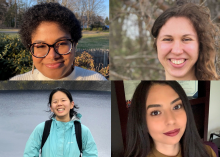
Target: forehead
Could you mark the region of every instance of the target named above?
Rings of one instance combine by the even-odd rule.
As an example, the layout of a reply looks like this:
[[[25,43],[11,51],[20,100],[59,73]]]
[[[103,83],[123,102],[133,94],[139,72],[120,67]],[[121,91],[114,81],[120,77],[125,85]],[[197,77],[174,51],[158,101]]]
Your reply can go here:
[[[53,94],[52,99],[64,98],[68,98],[66,94],[60,91],[57,91],[57,92]]]
[[[38,26],[35,31],[32,32],[32,41],[37,40],[48,41],[52,41],[64,36],[69,38],[71,37],[70,33],[67,33],[69,32],[63,30],[62,28],[58,23],[54,22],[48,22],[44,21],[46,22],[41,22]]]
[[[170,35],[182,34],[180,35],[186,34],[190,34],[197,35],[196,31],[191,20],[186,17],[171,17],[171,18],[167,20],[167,21],[161,28],[159,34],[159,36],[165,35],[169,34]]]
[[[147,106],[151,104],[169,104],[174,100],[177,98],[179,98],[179,95],[168,85],[158,84],[156,84],[151,86],[148,92],[146,104]]]

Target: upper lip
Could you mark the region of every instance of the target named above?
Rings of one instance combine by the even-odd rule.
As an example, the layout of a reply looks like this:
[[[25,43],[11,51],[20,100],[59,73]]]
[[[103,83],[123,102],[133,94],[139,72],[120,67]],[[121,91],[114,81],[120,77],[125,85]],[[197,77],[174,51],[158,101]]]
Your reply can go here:
[[[169,134],[174,133],[180,130],[179,128],[177,129],[176,129],[163,133],[165,134]]]

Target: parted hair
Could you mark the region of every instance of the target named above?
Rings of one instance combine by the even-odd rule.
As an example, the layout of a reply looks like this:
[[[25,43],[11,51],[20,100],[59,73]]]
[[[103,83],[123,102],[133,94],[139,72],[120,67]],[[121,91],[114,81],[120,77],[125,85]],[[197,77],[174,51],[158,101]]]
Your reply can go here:
[[[179,96],[182,101],[184,109],[186,113],[187,118],[187,122],[185,131],[180,141],[182,157],[210,157],[207,152],[204,145],[201,140],[199,134],[197,130],[192,111],[191,106],[185,93],[181,86],[175,81],[142,81],[137,87],[135,91],[132,99],[131,106],[129,110],[127,126],[126,144],[125,157],[147,157],[151,151],[154,146],[153,140],[148,131],[147,123],[146,118],[146,103],[148,95],[149,90],[152,86],[156,84],[167,85],[171,87]]]
[[[29,44],[31,44],[31,38],[34,32],[41,23],[42,22],[54,22],[58,24],[62,30],[70,34],[73,41],[74,41],[75,45],[82,36],[82,32],[80,23],[77,19],[72,11],[65,7],[60,5],[59,3],[55,3],[49,2],[51,3],[44,3],[38,4],[28,9],[23,15],[23,17],[21,23],[21,28],[19,32],[23,45],[28,49],[29,49],[28,43]]]
[[[212,21],[210,17],[210,11],[207,7],[200,5],[199,5],[192,3],[181,2],[181,3],[174,6],[164,11],[156,20],[151,30],[151,33],[154,38],[157,39],[159,33],[162,26],[172,17],[185,17],[189,19],[192,23],[197,33],[199,42],[199,56],[197,61],[195,64],[195,76],[196,76],[198,80],[215,80],[219,79],[219,77],[216,71],[214,62],[215,62],[216,49],[219,48],[218,43],[219,45],[218,41],[220,36],[219,27],[215,24]],[[154,46],[157,50],[156,40],[155,39]]]

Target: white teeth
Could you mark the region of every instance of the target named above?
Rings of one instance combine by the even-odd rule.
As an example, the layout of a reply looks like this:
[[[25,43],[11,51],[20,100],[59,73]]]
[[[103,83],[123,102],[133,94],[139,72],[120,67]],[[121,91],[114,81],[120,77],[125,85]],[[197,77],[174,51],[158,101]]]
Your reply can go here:
[[[63,111],[65,109],[58,109],[58,111]]]
[[[182,64],[185,60],[185,59],[178,60],[172,59],[171,58],[171,62],[178,65],[178,64]]]

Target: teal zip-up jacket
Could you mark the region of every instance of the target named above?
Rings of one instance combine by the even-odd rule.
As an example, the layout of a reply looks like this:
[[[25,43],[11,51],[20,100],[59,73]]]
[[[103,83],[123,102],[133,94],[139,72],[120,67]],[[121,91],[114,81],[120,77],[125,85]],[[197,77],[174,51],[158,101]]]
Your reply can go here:
[[[76,139],[74,123],[74,119],[80,121],[81,116],[78,112],[77,116],[74,116],[71,121],[67,122],[62,122],[58,121],[54,118],[53,118],[51,126],[50,133],[42,149],[42,152],[41,157],[79,157],[80,153]],[[39,157],[39,152],[41,145],[42,138],[45,122],[38,124],[37,126],[32,133],[27,141],[23,157]],[[81,124],[82,132],[82,152],[83,150],[82,156],[85,157],[97,157],[98,155],[97,147],[90,131],[87,127]]]

